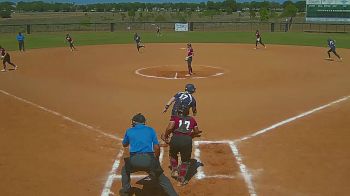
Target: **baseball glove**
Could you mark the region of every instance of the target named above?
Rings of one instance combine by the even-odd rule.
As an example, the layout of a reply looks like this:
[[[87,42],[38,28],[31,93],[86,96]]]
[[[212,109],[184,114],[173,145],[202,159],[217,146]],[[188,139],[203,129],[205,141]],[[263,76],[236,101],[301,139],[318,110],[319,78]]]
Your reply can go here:
[[[185,57],[185,61],[188,61],[189,57]]]

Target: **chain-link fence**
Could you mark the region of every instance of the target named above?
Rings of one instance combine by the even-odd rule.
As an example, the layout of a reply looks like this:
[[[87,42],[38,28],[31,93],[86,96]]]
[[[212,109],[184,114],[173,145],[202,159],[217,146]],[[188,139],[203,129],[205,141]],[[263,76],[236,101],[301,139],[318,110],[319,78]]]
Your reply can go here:
[[[329,33],[336,32],[350,32],[350,24],[333,24],[311,23],[282,23],[274,22],[276,23],[266,22],[189,22],[189,31],[219,31],[242,32],[252,32],[258,29],[261,31],[270,32],[284,32],[288,31],[295,32],[325,32]],[[0,25],[0,33],[11,33],[24,32],[28,33],[43,32],[61,32],[84,31],[155,31],[156,25],[158,25],[162,31],[174,31],[175,22],[118,22],[116,23],[73,23],[51,24],[36,24],[14,25]]]

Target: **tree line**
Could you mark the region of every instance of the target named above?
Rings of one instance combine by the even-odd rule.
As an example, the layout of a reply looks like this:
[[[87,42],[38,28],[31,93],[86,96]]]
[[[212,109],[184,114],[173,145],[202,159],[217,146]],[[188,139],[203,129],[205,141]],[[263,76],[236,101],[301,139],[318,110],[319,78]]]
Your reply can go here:
[[[138,2],[130,3],[102,3],[82,5],[71,3],[48,3],[41,1],[25,2],[21,1],[17,3],[9,2],[4,2],[0,3],[0,12],[2,17],[11,17],[11,12],[75,12],[79,11],[88,12],[129,12],[144,11],[148,12],[159,11],[181,12],[185,11],[189,12],[193,11],[202,12],[225,12],[228,14],[238,11],[261,12],[273,12],[277,11],[281,12],[287,8],[293,10],[293,12],[305,12],[305,1],[293,2],[289,0],[282,3],[265,1],[259,2],[254,1],[250,2],[239,3],[234,0],[225,0],[221,2],[216,2],[210,1],[198,3],[142,3]]]

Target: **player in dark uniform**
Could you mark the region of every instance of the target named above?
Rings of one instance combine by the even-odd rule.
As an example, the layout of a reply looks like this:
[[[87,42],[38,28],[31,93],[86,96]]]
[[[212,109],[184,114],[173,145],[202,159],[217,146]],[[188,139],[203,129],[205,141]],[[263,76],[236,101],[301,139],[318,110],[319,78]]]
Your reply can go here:
[[[3,63],[3,69],[0,71],[4,72],[8,71],[6,69],[6,63],[7,63],[13,66],[16,71],[18,67],[19,66],[17,66],[13,63],[11,62],[11,58],[9,53],[1,46],[0,47],[0,51],[1,59]]]
[[[194,85],[192,84],[187,84],[185,87],[185,91],[183,92],[179,92],[172,97],[167,103],[164,108],[163,113],[167,112],[168,108],[174,103],[174,107],[173,105],[171,116],[176,116],[177,114],[177,109],[178,109],[180,105],[187,105],[188,108],[192,108],[193,115],[196,115],[197,111],[196,106],[196,101],[192,94],[195,93],[196,89]]]
[[[262,42],[262,38],[260,33],[259,30],[256,30],[256,35],[255,33],[256,37],[256,45],[255,49],[258,49],[258,43],[259,43],[265,47],[263,48],[266,48],[265,44]]]
[[[156,25],[156,32],[157,36],[161,36],[160,27],[159,25]]]
[[[192,60],[194,53],[191,43],[188,43],[187,46],[187,55],[185,59],[187,61],[188,67],[188,74],[185,76],[189,76],[193,74],[192,65]]]
[[[69,43],[69,48],[70,46],[71,51],[76,50],[76,49],[73,43],[74,42],[71,36],[69,35],[71,34],[66,34],[66,38],[65,38],[68,43]]]
[[[142,44],[140,34],[139,36],[136,32],[134,35],[134,41],[136,42],[137,50],[140,51],[140,48],[145,48],[145,46],[146,45]]]
[[[335,40],[334,40],[330,38],[327,40],[327,41],[329,48],[330,48],[327,53],[328,53],[329,59],[331,59],[330,52],[331,52],[335,55],[341,60],[343,59],[337,54],[336,49]]]
[[[192,139],[195,137],[199,137],[202,132],[199,129],[196,121],[193,117],[189,116],[189,109],[187,105],[181,105],[177,111],[179,115],[175,116],[172,116],[164,134],[160,137],[170,146],[169,152],[171,173],[172,177],[176,178],[180,185],[186,185],[189,179],[187,175],[190,167],[190,163],[192,151]],[[181,164],[179,164],[178,157],[178,153],[180,153],[181,159]],[[170,135],[172,135],[170,141],[169,140]]]

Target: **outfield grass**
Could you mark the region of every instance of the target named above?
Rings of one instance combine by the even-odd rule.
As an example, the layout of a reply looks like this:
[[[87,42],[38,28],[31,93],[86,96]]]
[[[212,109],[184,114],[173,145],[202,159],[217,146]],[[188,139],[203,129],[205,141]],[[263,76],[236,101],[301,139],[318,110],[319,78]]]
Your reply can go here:
[[[156,37],[155,33],[151,32],[142,32],[140,34],[144,43],[185,43],[189,42],[196,43],[246,43],[255,44],[255,34],[251,32],[164,32],[161,37]],[[345,33],[344,34],[336,33],[296,33],[292,32],[286,33],[278,33],[280,32],[270,33],[267,32],[262,34],[262,40],[267,44],[298,45],[313,46],[326,47],[327,43],[326,40],[330,37],[336,40],[337,48],[350,48],[350,35]],[[133,43],[133,32],[73,32],[71,34],[77,46],[82,45],[118,44]],[[46,48],[67,46],[65,39],[65,32],[59,33],[37,33],[26,35],[25,44],[26,48]],[[17,50],[16,34],[2,34],[0,37],[0,45],[9,50]]]

